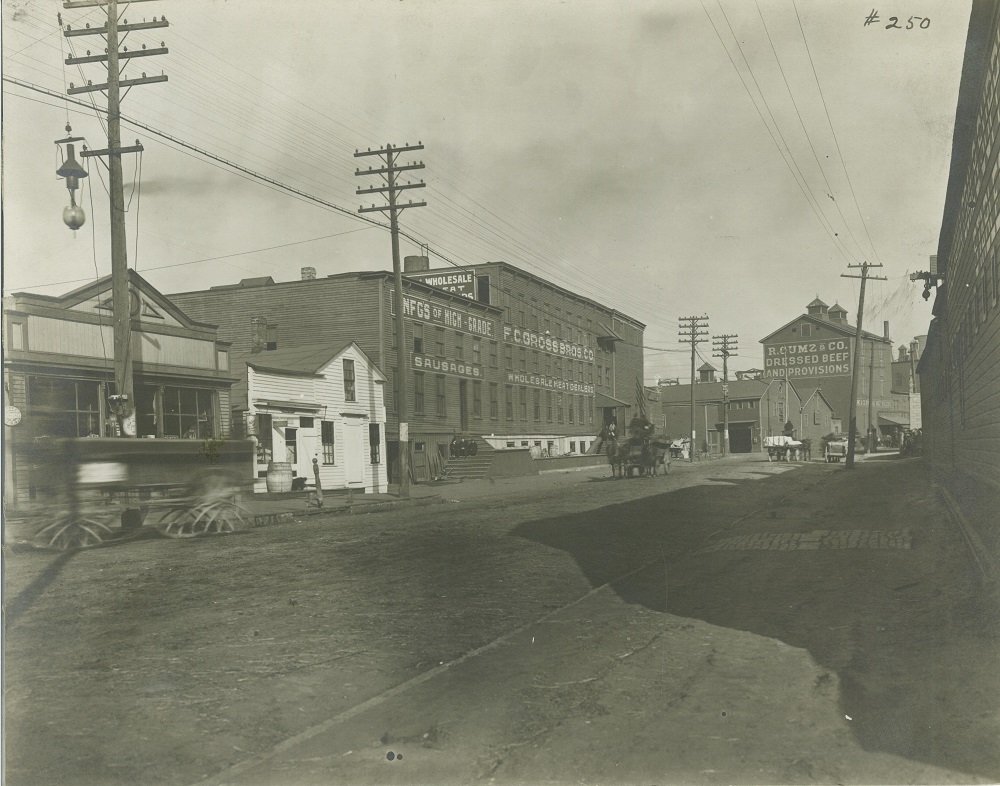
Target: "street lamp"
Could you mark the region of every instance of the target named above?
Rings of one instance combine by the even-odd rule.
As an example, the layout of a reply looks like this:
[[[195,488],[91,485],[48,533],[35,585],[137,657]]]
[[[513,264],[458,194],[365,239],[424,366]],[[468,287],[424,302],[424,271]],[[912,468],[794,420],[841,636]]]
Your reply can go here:
[[[76,231],[85,223],[86,215],[82,208],[75,203],[75,192],[79,185],[80,179],[88,176],[88,172],[76,161],[74,154],[74,142],[83,140],[83,137],[74,137],[70,136],[64,139],[56,140],[56,144],[66,144],[66,159],[56,172],[59,177],[65,178],[67,188],[70,198],[70,205],[63,210],[63,221],[71,230]],[[67,122],[66,128],[67,134],[72,132],[71,127]]]

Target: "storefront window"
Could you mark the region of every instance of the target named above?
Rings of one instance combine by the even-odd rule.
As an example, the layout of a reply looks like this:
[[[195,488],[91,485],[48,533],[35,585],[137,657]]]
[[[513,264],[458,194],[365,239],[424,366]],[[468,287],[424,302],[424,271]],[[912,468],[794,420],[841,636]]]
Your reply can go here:
[[[190,388],[163,387],[163,436],[190,439],[206,439],[214,436],[214,404],[212,391]]]
[[[100,385],[97,381],[71,380],[50,377],[33,376],[28,378],[28,409],[32,436],[73,437],[100,436]]]

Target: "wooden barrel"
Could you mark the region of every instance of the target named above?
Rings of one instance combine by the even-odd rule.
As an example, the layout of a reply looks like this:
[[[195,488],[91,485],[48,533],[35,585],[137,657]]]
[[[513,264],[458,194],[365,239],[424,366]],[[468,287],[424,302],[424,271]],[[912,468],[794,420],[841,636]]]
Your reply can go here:
[[[269,493],[288,492],[292,491],[292,472],[291,463],[287,462],[271,462],[268,466],[266,478],[266,488]]]

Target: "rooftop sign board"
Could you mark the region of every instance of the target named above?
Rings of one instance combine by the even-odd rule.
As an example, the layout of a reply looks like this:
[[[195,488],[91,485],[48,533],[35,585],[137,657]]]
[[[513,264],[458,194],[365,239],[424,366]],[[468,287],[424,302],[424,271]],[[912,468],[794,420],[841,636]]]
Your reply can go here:
[[[475,288],[475,276],[473,271],[442,272],[406,273],[406,279],[419,281],[425,284],[474,300],[476,299]]]

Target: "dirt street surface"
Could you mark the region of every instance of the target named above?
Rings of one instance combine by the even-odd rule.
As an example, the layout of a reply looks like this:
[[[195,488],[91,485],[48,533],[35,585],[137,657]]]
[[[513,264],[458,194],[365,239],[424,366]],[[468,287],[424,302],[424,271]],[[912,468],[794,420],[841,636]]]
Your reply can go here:
[[[675,465],[669,477],[611,480],[606,468],[491,484],[480,481],[442,488],[447,504],[362,516],[311,516],[299,522],[200,540],[142,539],[64,556],[7,545],[5,585],[6,783],[11,784],[471,784],[987,783],[1000,781],[1000,628],[995,603],[982,591],[961,538],[938,505],[919,459],[871,456],[850,472],[835,464],[771,464],[757,456]]]

